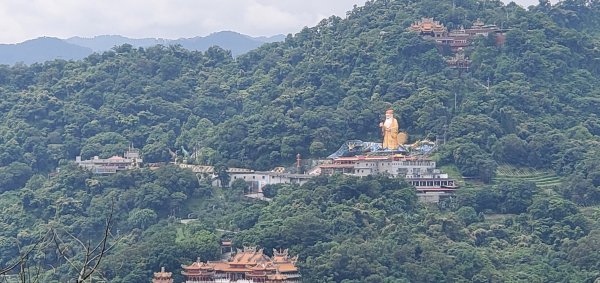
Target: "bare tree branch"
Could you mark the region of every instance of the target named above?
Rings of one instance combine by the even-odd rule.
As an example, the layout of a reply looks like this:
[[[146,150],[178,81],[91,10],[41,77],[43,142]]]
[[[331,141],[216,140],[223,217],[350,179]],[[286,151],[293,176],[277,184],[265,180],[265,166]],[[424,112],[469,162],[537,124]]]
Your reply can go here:
[[[61,243],[64,247],[66,245],[58,235],[54,229],[53,228],[53,232],[54,236],[53,239],[56,245],[57,249],[57,250],[61,256],[62,257],[71,265],[71,267],[77,270],[79,270],[79,267],[75,265],[75,263],[65,254],[61,248]]]
[[[4,268],[0,269],[0,282],[6,282],[7,278],[3,276],[15,271],[15,275],[21,283],[33,283],[40,282],[44,271],[40,264],[39,260],[34,260],[34,264],[32,264],[33,255],[38,251],[46,251],[49,247],[54,246],[58,259],[62,258],[69,264],[71,268],[77,271],[77,277],[75,282],[82,283],[96,274],[98,277],[108,281],[100,270],[100,265],[106,254],[118,245],[124,237],[118,235],[115,237],[111,232],[111,227],[113,224],[113,216],[114,202],[106,219],[101,239],[96,245],[92,245],[92,240],[83,241],[72,233],[66,230],[50,225],[45,235],[32,245],[23,250],[17,242],[21,254],[15,262]],[[79,254],[73,248],[73,242],[77,242],[82,250]],[[66,235],[67,241],[63,239]],[[45,258],[46,252],[43,252]]]
[[[31,254],[37,245],[37,243],[27,251],[24,255],[20,256],[18,260],[12,265],[0,270],[0,275],[2,275],[6,274],[17,267],[18,266],[19,266],[28,258],[29,254]]]
[[[106,220],[104,229],[101,240],[92,248],[91,240],[86,244],[75,236],[67,231],[63,232],[82,246],[84,252],[82,261],[78,262],[74,260],[74,256],[70,257],[61,249],[61,245],[66,246],[65,242],[60,238],[56,230],[53,230],[55,244],[60,255],[63,258],[70,264],[72,268],[78,271],[78,276],[76,280],[77,283],[81,283],[92,276],[93,274],[98,273],[102,276],[99,271],[99,267],[106,253],[113,249],[120,241],[123,237],[119,237],[111,244],[109,244],[109,240],[112,236],[110,229],[113,223],[113,216],[114,202],[109,213]]]
[[[18,267],[19,271],[18,275],[20,282],[24,283],[29,282],[39,282],[39,278],[41,273],[41,267],[38,265],[33,276],[29,273],[31,268],[28,263],[30,258],[34,252],[39,250],[43,250],[48,247],[52,239],[48,239],[48,237],[54,237],[49,229],[45,235],[36,242],[24,253],[20,256],[15,263],[10,266],[0,270],[0,275],[5,275],[14,270]],[[19,250],[22,250],[20,244],[16,244],[19,246]],[[3,278],[3,282],[6,282],[6,278]]]

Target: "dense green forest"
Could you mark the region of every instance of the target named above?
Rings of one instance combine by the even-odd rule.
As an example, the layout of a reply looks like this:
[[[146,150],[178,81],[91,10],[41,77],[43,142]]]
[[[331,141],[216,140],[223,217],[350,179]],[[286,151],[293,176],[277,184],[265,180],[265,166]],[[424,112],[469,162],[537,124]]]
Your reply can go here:
[[[304,282],[593,282],[600,274],[600,79],[600,0],[566,0],[554,5],[545,0],[526,9],[512,3],[484,0],[378,0],[350,10],[345,18],[331,17],[287,37],[284,42],[268,44],[234,59],[230,52],[214,46],[205,52],[188,51],[179,46],[135,48],[126,44],[79,61],[58,60],[29,65],[0,66],[0,271],[26,255],[30,274],[40,266],[39,282],[64,282],[77,277],[80,265],[67,262],[66,257],[81,263],[85,250],[77,240],[94,245],[100,241],[110,218],[108,245],[115,244],[104,257],[94,278],[114,282],[149,282],[152,272],[165,265],[180,280],[179,265],[196,259],[215,260],[220,256],[220,237],[232,238],[236,246],[258,245],[266,249],[287,248],[298,256]],[[458,174],[480,180],[466,183],[454,198],[435,206],[418,203],[414,189],[402,180],[379,176],[356,178],[340,176],[314,178],[305,185],[269,187],[273,202],[252,201],[243,197],[244,182],[236,182],[229,188],[215,188],[189,171],[168,165],[155,170],[144,168],[102,177],[80,169],[72,162],[78,154],[83,157],[120,155],[131,145],[140,148],[145,162],[171,161],[170,149],[197,149],[197,164],[265,169],[294,163],[296,154],[321,159],[347,139],[379,140],[378,122],[386,108],[393,108],[412,140],[447,135],[447,141],[435,155],[440,164],[457,169]],[[480,38],[466,52],[473,62],[467,73],[446,67],[444,55],[434,43],[406,30],[409,25],[422,17],[433,17],[449,27],[468,26],[478,18],[508,29],[504,46],[496,46],[494,37]],[[497,178],[500,165],[549,172],[561,180],[558,185],[544,186],[524,178]],[[186,225],[179,223],[180,218],[197,218]]]

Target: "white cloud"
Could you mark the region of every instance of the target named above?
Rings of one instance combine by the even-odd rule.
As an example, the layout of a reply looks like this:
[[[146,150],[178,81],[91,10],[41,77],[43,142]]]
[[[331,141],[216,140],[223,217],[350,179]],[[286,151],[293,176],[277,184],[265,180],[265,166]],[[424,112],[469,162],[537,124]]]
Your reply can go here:
[[[281,33],[293,33],[298,31],[304,26],[312,26],[320,20],[319,15],[343,14],[355,4],[362,4],[366,0],[341,0],[331,1],[309,0],[235,0],[210,1],[206,0],[104,0],[100,1],[88,0],[1,0],[0,5],[0,43],[14,43],[41,36],[51,36],[63,38],[74,36],[92,36],[106,34],[118,34],[131,37],[159,37],[170,38],[191,37],[223,30],[232,30],[251,35],[271,35]]]
[[[117,34],[135,38],[150,37],[175,38],[201,36],[223,30],[231,30],[254,36],[294,33],[298,32],[305,26],[313,26],[324,18],[334,15],[342,16],[355,5],[363,5],[365,0],[216,0],[39,0],[0,0],[0,43],[14,43],[42,36],[52,36],[62,38],[74,36],[91,36],[107,34]],[[536,4],[538,0],[517,0],[522,4]]]

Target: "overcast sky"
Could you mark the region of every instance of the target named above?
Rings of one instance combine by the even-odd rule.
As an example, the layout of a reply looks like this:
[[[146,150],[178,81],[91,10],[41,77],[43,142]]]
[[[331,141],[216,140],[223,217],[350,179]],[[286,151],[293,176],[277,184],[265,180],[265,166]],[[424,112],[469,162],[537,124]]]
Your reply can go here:
[[[321,19],[334,15],[342,16],[356,4],[362,6],[366,0],[0,0],[0,43],[15,43],[34,38],[45,36],[64,38],[75,36],[91,37],[97,35],[116,34],[134,38],[155,37],[174,39],[185,37],[204,36],[217,31],[230,30],[254,36],[296,33],[306,26],[315,26]],[[536,4],[539,0],[515,0],[522,5]]]

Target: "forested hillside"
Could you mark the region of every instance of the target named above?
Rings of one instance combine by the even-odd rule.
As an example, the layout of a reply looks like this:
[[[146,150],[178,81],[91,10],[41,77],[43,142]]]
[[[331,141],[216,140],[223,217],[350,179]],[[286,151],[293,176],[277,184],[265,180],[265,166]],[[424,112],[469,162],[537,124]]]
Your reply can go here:
[[[161,265],[178,274],[180,264],[196,259],[218,259],[220,236],[232,238],[236,246],[257,245],[267,248],[288,248],[300,257],[301,274],[309,282],[589,282],[600,276],[600,167],[599,156],[600,114],[600,1],[565,0],[552,7],[546,0],[529,10],[499,1],[449,0],[378,0],[349,11],[346,18],[331,17],[280,42],[269,44],[234,59],[229,52],[214,46],[205,52],[192,52],[177,46],[137,48],[127,45],[77,61],[56,60],[34,65],[0,66],[0,268],[9,266],[30,248],[29,266],[42,266],[41,282],[66,282],[79,270],[64,259],[82,256],[82,246],[74,239],[96,243],[102,236],[107,216],[112,215],[110,243],[117,243],[104,257],[97,276],[111,282],[146,282]],[[120,154],[131,145],[140,148],[146,163],[171,161],[169,150],[197,149],[197,164],[265,169],[293,163],[298,152],[304,157],[324,157],[347,139],[379,140],[381,113],[392,107],[412,140],[447,135],[447,142],[436,154],[440,164],[457,167],[460,174],[482,180],[459,190],[456,198],[435,208],[418,204],[414,190],[402,181],[379,176],[360,179],[340,176],[317,178],[301,187],[287,186],[271,188],[275,197],[272,203],[255,202],[242,198],[243,182],[226,189],[214,188],[188,171],[168,165],[155,170],[143,169],[96,177],[71,163],[77,155],[107,157]],[[468,72],[447,68],[444,57],[451,54],[406,28],[422,17],[432,17],[449,27],[470,26],[476,18],[508,29],[504,46],[497,46],[493,37],[480,38],[465,53],[473,60]],[[498,165],[551,172],[564,182],[544,188],[524,179],[496,178]],[[189,225],[178,224],[177,218],[198,218]],[[41,245],[49,230],[57,241]]]

